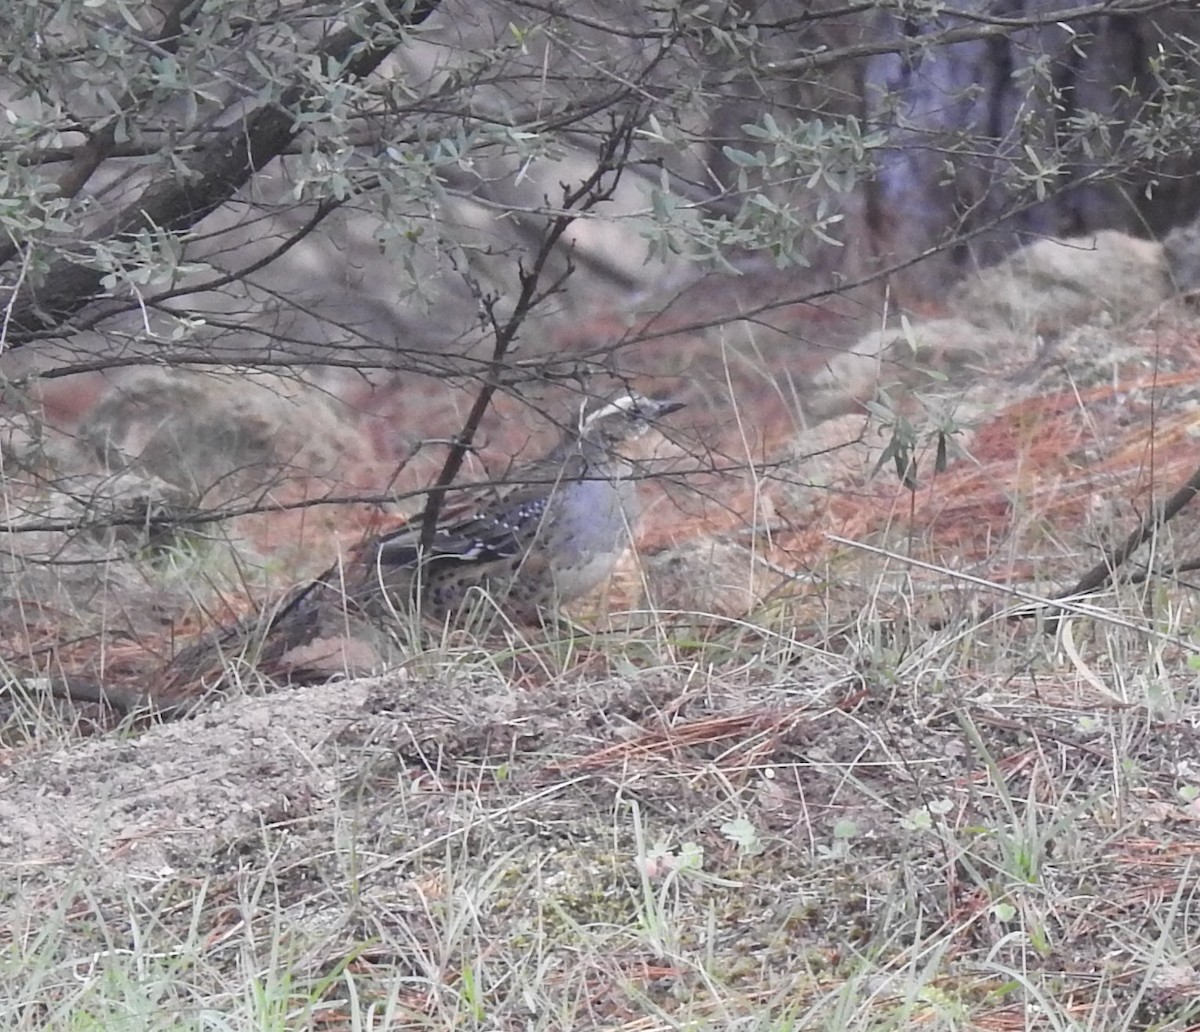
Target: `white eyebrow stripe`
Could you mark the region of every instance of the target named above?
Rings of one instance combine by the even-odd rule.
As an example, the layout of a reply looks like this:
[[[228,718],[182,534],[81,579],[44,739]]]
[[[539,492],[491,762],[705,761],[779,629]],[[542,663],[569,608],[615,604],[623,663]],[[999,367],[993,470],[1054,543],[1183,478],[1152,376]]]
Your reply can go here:
[[[626,413],[637,405],[641,399],[631,395],[624,395],[611,401],[593,413],[587,416],[583,423],[589,424],[619,413]]]

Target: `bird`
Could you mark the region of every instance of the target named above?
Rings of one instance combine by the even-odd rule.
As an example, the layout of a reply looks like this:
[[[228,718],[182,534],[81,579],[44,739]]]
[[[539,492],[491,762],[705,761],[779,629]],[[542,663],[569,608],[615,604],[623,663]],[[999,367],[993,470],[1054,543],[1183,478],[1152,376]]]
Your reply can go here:
[[[401,611],[415,608],[422,616],[440,623],[459,622],[474,600],[490,598],[513,623],[531,624],[598,586],[609,576],[629,544],[640,511],[635,477],[639,466],[636,444],[664,417],[684,407],[682,402],[625,389],[596,403],[581,406],[577,420],[558,445],[542,457],[509,472],[501,484],[488,485],[470,505],[442,515],[428,544],[423,546],[420,519],[371,541],[362,556],[378,590],[374,597]]]
[[[270,611],[217,630],[185,647],[153,678],[149,691],[76,679],[50,685],[51,694],[81,702],[101,702],[121,713],[146,713],[168,720],[190,715],[237,682],[230,672],[252,666],[269,679],[296,684],[328,680],[350,627],[411,614],[446,625],[460,626],[472,613],[475,601],[487,599],[514,624],[532,625],[557,616],[558,608],[598,587],[611,573],[631,541],[639,513],[636,479],[639,467],[638,443],[662,418],[684,407],[682,401],[649,397],[630,389],[580,408],[576,421],[553,450],[486,486],[470,504],[442,512],[427,544],[422,544],[422,519],[416,518],[390,532],[365,539],[347,558],[290,592]]]

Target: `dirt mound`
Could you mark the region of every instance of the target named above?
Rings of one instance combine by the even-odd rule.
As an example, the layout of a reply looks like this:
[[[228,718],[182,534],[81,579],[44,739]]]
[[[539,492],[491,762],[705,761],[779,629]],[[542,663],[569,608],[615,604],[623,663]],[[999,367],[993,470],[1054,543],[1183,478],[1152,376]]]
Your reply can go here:
[[[963,318],[981,325],[1006,326],[1021,332],[1054,333],[1105,314],[1118,322],[1148,311],[1174,293],[1162,245],[1115,231],[1103,231],[1088,237],[1040,240],[1017,251],[995,265],[968,276],[952,292],[949,307]]]
[[[348,460],[361,457],[367,447],[361,435],[332,398],[298,378],[242,372],[206,373],[158,370],[141,372],[116,386],[83,421],[78,432],[83,443],[109,470],[132,469],[187,490],[198,501],[221,501],[252,488],[256,492],[291,481],[331,477]]]

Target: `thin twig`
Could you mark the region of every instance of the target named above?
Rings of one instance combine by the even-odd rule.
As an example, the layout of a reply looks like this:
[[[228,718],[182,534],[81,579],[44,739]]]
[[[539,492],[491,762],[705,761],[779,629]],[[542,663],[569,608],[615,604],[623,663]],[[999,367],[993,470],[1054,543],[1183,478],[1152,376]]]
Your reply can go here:
[[[981,623],[994,616],[1016,617],[1034,615],[1050,610],[1057,611],[1061,614],[1080,616],[1123,628],[1176,646],[1190,654],[1200,654],[1200,644],[1162,632],[1151,626],[1126,619],[1108,611],[1064,597],[1046,597],[1009,585],[993,581],[862,542],[827,533],[825,539],[894,560],[905,565],[932,572],[1000,593],[1030,604],[1031,608],[1016,609],[1002,613],[992,606],[974,623]]]
[[[436,534],[438,519],[449,487],[456,477],[494,394],[501,386],[508,367],[506,357],[528,315],[539,304],[561,288],[571,268],[546,289],[539,289],[547,261],[562,237],[579,215],[610,199],[617,188],[642,114],[635,109],[613,128],[605,141],[595,167],[576,189],[564,189],[562,209],[550,222],[530,268],[519,265],[520,292],[509,317],[501,324],[494,316],[495,299],[484,299],[485,309],[493,324],[494,344],[490,367],[462,429],[455,438],[443,467],[433,487],[429,490],[421,522],[420,546],[425,550],[430,547]]]

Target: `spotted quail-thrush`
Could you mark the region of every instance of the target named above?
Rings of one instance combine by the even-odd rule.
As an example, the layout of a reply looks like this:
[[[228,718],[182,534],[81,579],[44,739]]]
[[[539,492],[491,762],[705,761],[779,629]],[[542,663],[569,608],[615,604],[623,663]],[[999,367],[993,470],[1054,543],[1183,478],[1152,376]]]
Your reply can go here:
[[[630,542],[631,531],[638,518],[637,471],[634,442],[645,435],[660,418],[682,408],[681,402],[649,398],[632,391],[623,391],[601,403],[581,410],[578,423],[547,456],[509,472],[502,484],[489,486],[466,512],[442,517],[428,548],[421,548],[419,520],[369,543],[363,558],[376,584],[396,608],[418,606],[422,614],[439,621],[454,620],[474,598],[488,595],[513,622],[528,623],[595,588],[609,575]]]
[[[356,612],[372,623],[397,613],[415,612],[438,621],[457,621],[476,598],[486,596],[515,623],[532,623],[602,583],[627,547],[638,515],[636,443],[658,419],[681,408],[681,403],[624,391],[597,406],[582,408],[577,424],[547,456],[510,472],[501,483],[489,485],[471,508],[441,517],[429,546],[422,549],[420,520],[365,542],[356,553],[283,599],[268,621],[243,621],[186,647],[165,668],[150,695],[87,685],[62,687],[66,695],[85,701],[103,700],[121,710],[148,709],[177,716],[192,711],[208,690],[223,686],[232,664],[251,662],[269,676],[297,682],[323,679],[347,657],[347,618]]]

